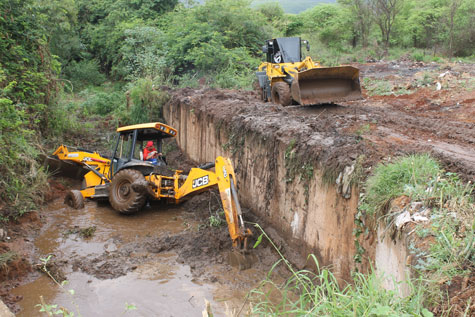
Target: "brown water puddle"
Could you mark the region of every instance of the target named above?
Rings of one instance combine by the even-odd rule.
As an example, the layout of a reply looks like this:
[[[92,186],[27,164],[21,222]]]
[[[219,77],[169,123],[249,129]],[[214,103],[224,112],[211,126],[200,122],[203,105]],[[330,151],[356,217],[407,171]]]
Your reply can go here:
[[[65,307],[76,315],[89,316],[117,316],[124,313],[131,316],[191,316],[200,315],[204,308],[205,299],[210,301],[214,313],[225,312],[225,305],[232,309],[239,310],[247,292],[265,276],[266,272],[254,269],[239,271],[224,264],[211,265],[206,270],[214,280],[210,282],[193,276],[189,265],[177,263],[177,254],[172,251],[156,253],[150,253],[140,249],[130,250],[131,246],[140,246],[144,239],[165,234],[171,235],[198,231],[199,222],[183,218],[184,211],[178,206],[161,206],[149,208],[133,216],[123,216],[113,211],[108,205],[100,206],[93,202],[88,202],[83,210],[74,210],[63,205],[62,201],[57,201],[48,206],[48,219],[35,243],[40,255],[54,254],[59,263],[65,263],[60,267],[68,283],[63,290],[45,275],[28,284],[15,288],[12,293],[24,297],[19,303],[22,310],[17,316],[32,316],[39,315],[36,305],[40,303],[39,297],[43,296],[46,303]],[[96,226],[94,234],[91,238],[81,237],[79,233],[67,232]],[[137,309],[125,312],[126,303],[135,305]],[[121,267],[121,262],[127,268],[117,274],[114,270]],[[69,293],[70,289],[74,290],[74,296]],[[94,268],[89,271],[89,266]]]

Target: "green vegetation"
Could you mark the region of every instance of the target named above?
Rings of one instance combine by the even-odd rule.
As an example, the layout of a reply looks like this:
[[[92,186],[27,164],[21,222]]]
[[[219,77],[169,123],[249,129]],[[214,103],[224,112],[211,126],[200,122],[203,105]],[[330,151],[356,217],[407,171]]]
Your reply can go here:
[[[260,315],[264,316],[285,314],[327,316],[434,316],[431,312],[423,306],[424,290],[421,286],[410,284],[411,290],[411,296],[405,297],[400,297],[397,291],[384,289],[382,285],[382,279],[374,273],[367,275],[355,272],[352,283],[342,289],[335,276],[327,269],[318,268],[315,272],[304,270],[293,273],[291,277],[282,284],[277,284],[269,278],[265,280],[255,289],[251,292],[252,308],[252,315]],[[312,258],[317,266],[316,259],[312,254]]]
[[[397,291],[384,289],[382,283],[382,278],[373,272],[367,275],[359,273],[354,273],[352,283],[342,287],[331,271],[325,268],[321,268],[314,254],[309,256],[317,268],[313,271],[307,270],[296,271],[259,225],[255,225],[263,232],[254,248],[258,245],[264,236],[276,250],[281,258],[271,269],[266,279],[250,292],[251,310],[251,315],[289,315],[342,316],[434,316],[424,305],[424,289],[421,280],[407,281],[411,293],[409,297],[401,297]],[[273,272],[280,263],[284,264],[291,273],[290,277],[283,283],[276,283],[273,278]]]
[[[8,252],[0,253],[0,270],[7,269],[8,269],[8,263],[16,259],[19,256],[13,251],[6,251]]]
[[[440,289],[441,284],[450,285],[452,277],[469,274],[475,267],[475,207],[473,195],[475,191],[475,185],[462,181],[456,174],[444,171],[435,160],[428,155],[413,155],[397,159],[393,162],[379,165],[367,181],[364,195],[360,202],[357,222],[364,218],[366,226],[384,221],[388,229],[397,230],[393,228],[396,217],[407,211],[413,214],[417,212],[425,214],[426,221],[418,222],[415,231],[419,239],[412,237],[410,248],[416,259],[413,269],[426,280],[426,297],[433,297],[432,300],[439,301],[441,296]],[[412,208],[410,204],[402,210],[390,210],[391,200],[402,196],[408,196],[410,201],[420,206]],[[421,239],[434,239],[429,246],[420,243]],[[362,230],[354,233],[361,234]]]

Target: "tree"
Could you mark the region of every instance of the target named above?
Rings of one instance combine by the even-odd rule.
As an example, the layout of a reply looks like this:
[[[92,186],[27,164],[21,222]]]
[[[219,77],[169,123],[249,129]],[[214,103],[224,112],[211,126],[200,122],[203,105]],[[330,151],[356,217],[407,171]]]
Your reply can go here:
[[[462,0],[450,0],[447,15],[447,23],[449,30],[449,42],[448,47],[449,53],[452,57],[453,56],[454,34],[455,25],[454,23],[456,14],[458,10],[462,3]]]
[[[387,50],[389,46],[390,38],[392,30],[396,17],[400,12],[402,8],[404,0],[371,0],[371,6],[374,16],[376,24],[379,26],[381,33],[383,42]]]
[[[338,3],[349,8],[355,20],[355,28],[357,32],[361,39],[362,46],[367,48],[368,44],[369,34],[373,21],[373,15],[370,0],[339,0]]]

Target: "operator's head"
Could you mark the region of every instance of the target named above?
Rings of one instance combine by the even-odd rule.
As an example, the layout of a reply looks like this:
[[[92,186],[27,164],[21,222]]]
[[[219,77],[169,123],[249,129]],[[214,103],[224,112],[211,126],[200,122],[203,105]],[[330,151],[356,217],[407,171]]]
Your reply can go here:
[[[153,141],[148,141],[146,145],[147,148],[152,148],[153,146]]]

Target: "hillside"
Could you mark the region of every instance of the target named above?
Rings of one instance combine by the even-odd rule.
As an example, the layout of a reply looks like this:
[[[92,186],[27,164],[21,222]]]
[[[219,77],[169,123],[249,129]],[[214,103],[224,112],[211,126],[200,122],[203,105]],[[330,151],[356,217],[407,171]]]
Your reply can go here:
[[[254,0],[252,3],[253,6],[258,6],[264,3],[278,2],[282,7],[286,13],[290,13],[297,14],[313,7],[320,3],[335,3],[335,0]]]

